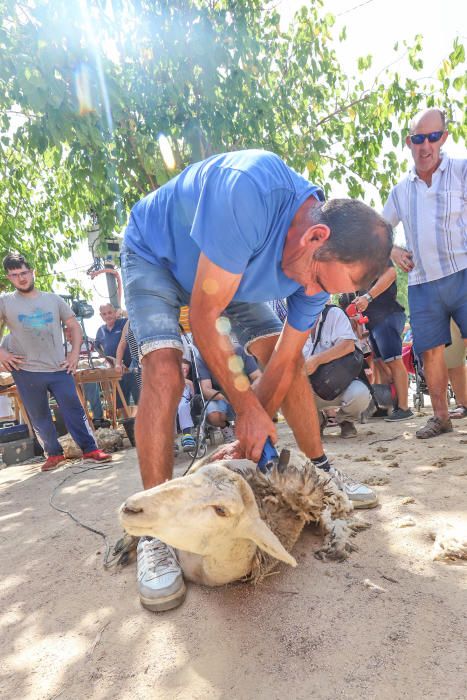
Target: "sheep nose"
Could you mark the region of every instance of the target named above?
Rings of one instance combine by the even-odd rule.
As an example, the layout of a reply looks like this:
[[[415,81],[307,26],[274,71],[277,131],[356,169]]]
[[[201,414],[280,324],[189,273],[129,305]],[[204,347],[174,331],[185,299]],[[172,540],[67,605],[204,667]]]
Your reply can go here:
[[[125,502],[122,508],[122,511],[127,514],[138,513],[144,512],[143,511],[143,509],[132,506]]]

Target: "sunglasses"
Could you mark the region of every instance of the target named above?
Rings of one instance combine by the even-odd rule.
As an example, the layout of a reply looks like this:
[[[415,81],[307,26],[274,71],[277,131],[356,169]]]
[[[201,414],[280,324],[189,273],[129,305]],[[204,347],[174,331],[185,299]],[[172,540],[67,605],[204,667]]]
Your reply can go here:
[[[433,143],[439,141],[443,135],[445,131],[435,131],[428,134],[416,134],[410,135],[410,139],[413,144],[417,145],[421,145],[427,138],[430,143]]]

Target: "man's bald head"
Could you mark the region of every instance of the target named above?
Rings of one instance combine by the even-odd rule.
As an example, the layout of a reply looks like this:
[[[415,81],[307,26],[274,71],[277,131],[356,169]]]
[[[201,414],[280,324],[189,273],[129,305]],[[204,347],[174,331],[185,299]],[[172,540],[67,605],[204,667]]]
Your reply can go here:
[[[415,133],[420,123],[429,121],[431,124],[434,119],[438,122],[438,130],[445,131],[446,129],[446,118],[445,114],[441,109],[437,108],[428,108],[417,113],[412,119],[410,123],[409,130],[411,134]]]

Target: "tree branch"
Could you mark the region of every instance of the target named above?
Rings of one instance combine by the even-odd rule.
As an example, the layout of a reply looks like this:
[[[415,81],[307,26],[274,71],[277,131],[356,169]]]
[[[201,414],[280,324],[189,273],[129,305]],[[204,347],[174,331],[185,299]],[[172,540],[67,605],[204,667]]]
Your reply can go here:
[[[351,107],[355,105],[365,101],[370,97],[371,93],[367,93],[362,97],[351,102],[341,107],[325,117],[318,122],[315,126],[318,127],[335,116],[345,111]]]

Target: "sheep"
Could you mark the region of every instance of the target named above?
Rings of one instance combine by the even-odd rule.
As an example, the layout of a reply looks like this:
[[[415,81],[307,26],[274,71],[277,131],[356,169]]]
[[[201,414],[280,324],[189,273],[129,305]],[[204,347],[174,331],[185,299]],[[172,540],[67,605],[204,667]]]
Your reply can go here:
[[[132,536],[155,536],[176,549],[185,578],[198,584],[217,586],[239,580],[257,583],[272,571],[280,561],[296,567],[296,562],[290,551],[298,539],[305,524],[313,522],[321,525],[325,535],[324,545],[316,554],[318,558],[343,560],[355,547],[348,541],[354,530],[366,527],[365,523],[356,523],[351,520],[352,504],[327,475],[318,475],[314,465],[301,454],[294,452],[289,459],[284,449],[279,466],[263,475],[249,459],[222,460],[210,463],[208,457],[196,463],[186,475],[134,495],[127,499],[120,508],[120,521],[125,531]]]

